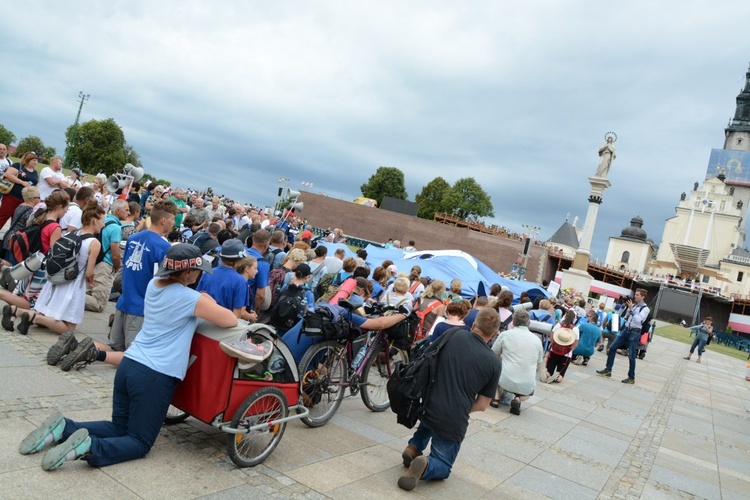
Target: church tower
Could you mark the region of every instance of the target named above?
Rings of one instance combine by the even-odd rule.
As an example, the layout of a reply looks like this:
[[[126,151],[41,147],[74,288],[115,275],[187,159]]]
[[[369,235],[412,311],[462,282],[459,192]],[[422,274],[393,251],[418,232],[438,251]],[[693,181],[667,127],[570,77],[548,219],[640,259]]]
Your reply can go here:
[[[746,74],[746,81],[743,89],[736,99],[736,110],[734,116],[730,121],[725,131],[725,137],[724,150],[743,151],[750,151],[750,67]]]

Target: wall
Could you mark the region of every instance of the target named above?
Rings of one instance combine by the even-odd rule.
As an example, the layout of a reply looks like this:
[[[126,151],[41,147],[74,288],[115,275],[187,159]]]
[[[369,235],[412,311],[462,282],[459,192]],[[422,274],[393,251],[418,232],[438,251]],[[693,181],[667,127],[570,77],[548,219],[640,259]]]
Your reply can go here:
[[[400,240],[405,247],[409,240],[414,240],[418,250],[437,250],[454,249],[466,252],[476,257],[497,272],[508,273],[511,266],[523,249],[523,242],[495,236],[379,209],[361,206],[350,202],[307,192],[301,192],[300,199],[304,204],[304,209],[301,215],[313,226],[324,228],[341,228],[346,235],[378,242],[385,242],[390,238]],[[532,245],[526,273],[527,280],[541,283],[542,279],[549,279],[547,250],[540,246]]]

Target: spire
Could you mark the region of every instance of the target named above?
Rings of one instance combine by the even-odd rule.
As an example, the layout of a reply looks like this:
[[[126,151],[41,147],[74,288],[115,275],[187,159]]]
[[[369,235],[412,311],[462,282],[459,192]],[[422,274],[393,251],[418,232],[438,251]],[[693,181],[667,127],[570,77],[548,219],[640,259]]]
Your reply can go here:
[[[746,79],[744,87],[738,95],[736,99],[736,109],[735,114],[727,129],[728,132],[735,131],[750,131],[750,65],[746,74]]]

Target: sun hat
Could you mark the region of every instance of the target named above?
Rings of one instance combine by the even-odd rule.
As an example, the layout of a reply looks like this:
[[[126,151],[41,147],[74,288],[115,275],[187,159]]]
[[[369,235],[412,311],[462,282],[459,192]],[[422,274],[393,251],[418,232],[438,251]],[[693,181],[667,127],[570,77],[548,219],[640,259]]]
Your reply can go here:
[[[182,243],[173,245],[169,248],[163,260],[154,276],[159,277],[173,273],[191,269],[196,269],[212,273],[212,268],[210,263],[202,257],[200,249],[192,244]]]
[[[561,346],[569,346],[575,342],[575,332],[571,329],[563,327],[559,327],[553,334],[553,339],[555,343]]]
[[[244,245],[239,240],[235,239],[228,239],[222,244],[220,254],[219,252],[219,257],[229,259],[240,259],[244,258],[248,256]]]

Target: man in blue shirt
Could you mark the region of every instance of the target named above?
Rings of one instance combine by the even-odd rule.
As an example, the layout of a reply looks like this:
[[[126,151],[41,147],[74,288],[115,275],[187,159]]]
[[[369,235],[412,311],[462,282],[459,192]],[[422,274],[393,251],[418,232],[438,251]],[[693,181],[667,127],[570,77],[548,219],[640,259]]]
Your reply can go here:
[[[646,320],[649,314],[649,309],[645,303],[645,299],[647,295],[647,290],[639,288],[635,293],[635,300],[629,299],[621,310],[626,315],[625,324],[622,333],[617,337],[608,350],[607,364],[603,370],[598,370],[597,373],[603,376],[610,377],[617,350],[627,346],[628,350],[629,364],[628,378],[621,380],[626,384],[634,384],[635,378],[636,356],[641,335],[641,329],[642,325]]]
[[[200,292],[205,292],[215,300],[219,305],[233,311],[236,316],[240,319],[242,310],[249,304],[249,296],[247,280],[236,271],[235,267],[240,259],[247,257],[247,253],[243,244],[238,239],[230,239],[223,243],[219,255],[221,262],[212,274],[203,274],[196,290]]]
[[[258,263],[258,272],[254,278],[248,280],[248,284],[250,293],[250,304],[248,307],[248,312],[253,310],[258,311],[266,310],[270,305],[270,291],[268,291],[270,267],[269,262],[262,257],[269,248],[271,235],[268,231],[261,229],[252,234],[252,247],[248,249],[248,255],[256,258]]]
[[[602,333],[601,329],[597,326],[598,316],[597,312],[592,309],[588,311],[586,320],[582,321],[578,326],[580,334],[579,342],[572,354],[574,363],[578,364],[587,365],[590,358],[594,353],[597,344],[601,343]]]
[[[94,273],[94,286],[88,288],[86,297],[85,310],[99,312],[103,311],[109,298],[115,274],[121,266],[120,243],[122,239],[122,223],[129,215],[128,201],[119,199],[112,204],[111,213],[105,218],[105,225],[101,231],[101,252],[104,259],[96,265]]]

